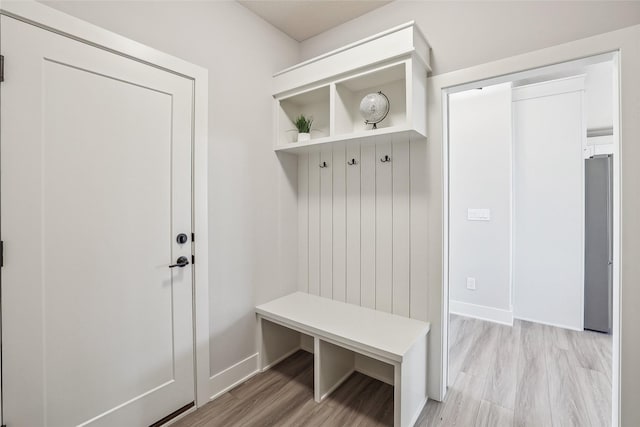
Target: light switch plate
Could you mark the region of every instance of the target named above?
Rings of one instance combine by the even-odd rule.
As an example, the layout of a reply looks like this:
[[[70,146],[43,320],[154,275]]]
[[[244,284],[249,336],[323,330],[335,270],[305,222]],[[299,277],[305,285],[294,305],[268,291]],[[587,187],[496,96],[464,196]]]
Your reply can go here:
[[[467,289],[472,290],[476,290],[476,279],[473,277],[467,277]]]
[[[491,213],[490,214],[490,209],[482,208],[484,209],[474,208],[469,208],[468,210],[468,214],[467,218],[468,220],[477,221],[490,221]]]

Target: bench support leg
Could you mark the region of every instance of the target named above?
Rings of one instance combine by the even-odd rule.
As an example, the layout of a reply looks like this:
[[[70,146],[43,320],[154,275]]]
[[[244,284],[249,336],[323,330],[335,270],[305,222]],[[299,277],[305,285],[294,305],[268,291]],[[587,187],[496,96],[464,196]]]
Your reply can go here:
[[[394,427],[411,427],[415,424],[427,401],[427,336],[424,337],[417,341],[405,355],[401,364],[395,364],[394,405]]]
[[[355,369],[355,356],[353,352],[346,349],[324,341],[316,337],[314,340],[314,400],[319,403],[323,400],[353,373]]]

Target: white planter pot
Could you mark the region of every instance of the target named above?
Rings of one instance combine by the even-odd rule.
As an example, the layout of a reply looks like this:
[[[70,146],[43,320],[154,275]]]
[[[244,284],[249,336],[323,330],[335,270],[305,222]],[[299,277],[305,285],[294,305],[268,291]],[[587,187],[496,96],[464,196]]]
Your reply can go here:
[[[311,139],[310,134],[311,133],[298,133],[297,142],[303,142],[308,141]]]

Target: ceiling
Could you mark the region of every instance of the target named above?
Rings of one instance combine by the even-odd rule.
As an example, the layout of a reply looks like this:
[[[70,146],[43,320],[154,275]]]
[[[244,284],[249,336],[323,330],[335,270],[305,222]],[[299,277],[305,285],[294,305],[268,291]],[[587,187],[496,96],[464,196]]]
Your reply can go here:
[[[300,42],[369,12],[391,2],[387,0],[287,0],[237,0],[241,4],[294,39]]]

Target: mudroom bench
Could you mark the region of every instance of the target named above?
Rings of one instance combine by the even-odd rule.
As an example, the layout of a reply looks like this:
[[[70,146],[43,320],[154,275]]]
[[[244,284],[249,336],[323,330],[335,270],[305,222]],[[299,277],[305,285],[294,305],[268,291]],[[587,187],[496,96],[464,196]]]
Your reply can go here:
[[[316,402],[321,402],[356,370],[365,374],[394,385],[394,426],[407,427],[415,423],[427,400],[427,338],[430,328],[429,323],[301,292],[296,292],[256,307],[258,326],[258,344],[260,352],[259,369],[265,371],[301,348],[314,353],[314,397]]]

